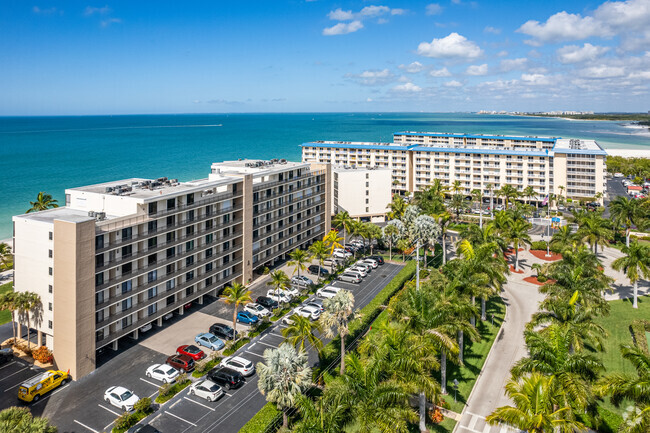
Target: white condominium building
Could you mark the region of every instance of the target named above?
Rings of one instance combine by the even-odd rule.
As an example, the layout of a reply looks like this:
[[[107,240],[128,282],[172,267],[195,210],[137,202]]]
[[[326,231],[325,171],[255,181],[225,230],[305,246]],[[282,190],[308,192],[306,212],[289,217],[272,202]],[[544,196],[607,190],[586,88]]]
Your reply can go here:
[[[333,179],[332,208],[333,214],[346,210],[352,218],[374,222],[383,222],[387,211],[387,207],[391,200],[392,171],[390,168],[354,166],[344,165],[346,166],[334,166],[332,170]]]
[[[530,137],[445,133],[398,132],[394,134],[394,143],[318,141],[302,144],[302,158],[304,162],[314,162],[391,168],[393,178],[393,190],[403,194],[410,193],[430,185],[436,179],[440,179],[444,185],[451,186],[458,180],[464,194],[470,195],[472,190],[481,190],[485,196],[507,184],[522,192],[530,186],[535,190],[536,195],[527,199],[541,201],[550,193],[576,199],[592,199],[605,193],[606,153],[595,141],[544,137]]]
[[[37,330],[39,344],[46,344],[53,352],[58,366],[78,379],[94,370],[97,350],[107,346],[117,350],[119,340],[126,337],[138,338],[139,329],[152,323],[162,327],[164,317],[174,312],[182,315],[186,304],[195,301],[201,303],[204,295],[215,296],[232,281],[250,282],[255,268],[272,264],[297,248],[306,248],[329,230],[331,172],[329,165],[287,162],[283,160],[261,161],[243,160],[213,164],[209,178],[187,182],[164,178],[152,180],[133,178],[65,190],[67,206],[14,217],[15,290],[39,293],[43,307],[42,312],[30,321]]]

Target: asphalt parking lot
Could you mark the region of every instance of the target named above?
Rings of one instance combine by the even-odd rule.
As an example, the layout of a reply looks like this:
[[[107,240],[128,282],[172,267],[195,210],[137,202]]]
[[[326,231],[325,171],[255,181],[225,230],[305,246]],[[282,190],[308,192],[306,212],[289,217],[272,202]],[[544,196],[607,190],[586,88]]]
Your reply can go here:
[[[11,406],[19,405],[18,394],[18,388],[22,383],[31,378],[44,371],[43,369],[29,364],[19,358],[16,358],[4,364],[0,365],[0,407],[5,408]]]
[[[188,391],[184,391],[177,396],[156,415],[149,423],[164,433],[173,432],[205,432],[236,433],[266,402],[265,398],[260,393],[257,387],[257,374],[246,380],[245,384],[238,389],[229,391],[216,402],[210,403],[189,395]],[[376,295],[401,269],[402,265],[386,264],[374,270],[359,284],[346,283],[338,281],[333,285],[353,291],[355,297],[355,306],[361,308],[369,303]],[[262,361],[264,350],[276,348],[282,343],[283,339],[281,332],[284,325],[278,324],[265,332],[259,340],[243,348],[236,354],[256,363]],[[314,365],[318,360],[316,351],[310,351],[309,361]]]

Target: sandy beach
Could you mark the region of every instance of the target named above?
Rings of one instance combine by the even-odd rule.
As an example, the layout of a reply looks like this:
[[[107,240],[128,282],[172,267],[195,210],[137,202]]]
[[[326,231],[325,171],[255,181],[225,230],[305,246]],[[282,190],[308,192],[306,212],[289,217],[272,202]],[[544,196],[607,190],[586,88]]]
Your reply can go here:
[[[615,156],[620,156],[628,158],[634,157],[637,158],[650,158],[650,149],[622,149],[604,148],[608,155]]]

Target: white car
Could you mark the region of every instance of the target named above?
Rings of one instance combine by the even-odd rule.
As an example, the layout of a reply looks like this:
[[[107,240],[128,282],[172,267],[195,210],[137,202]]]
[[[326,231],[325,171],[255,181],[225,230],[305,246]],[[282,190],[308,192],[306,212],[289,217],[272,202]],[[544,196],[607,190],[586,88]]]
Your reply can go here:
[[[104,400],[110,404],[114,406],[119,408],[124,411],[132,411],[135,404],[139,401],[139,397],[129,390],[123,387],[119,386],[114,386],[107,389],[104,395]]]
[[[346,252],[334,251],[332,255],[333,258],[338,259],[345,259],[350,256],[351,256],[351,254]]]
[[[366,258],[361,260],[361,263],[364,263],[369,265],[374,269],[376,269],[379,265],[379,263],[375,260],[370,258]]]
[[[323,301],[322,299],[317,298],[313,298],[307,302],[306,305],[306,306],[310,306],[319,309],[321,313],[324,312]]]
[[[340,288],[332,286],[327,286],[317,290],[316,295],[320,298],[326,299],[334,297],[340,290]]]
[[[356,266],[352,266],[344,270],[344,273],[354,273],[358,275],[363,278],[363,277],[367,276],[367,272],[363,268]]]
[[[191,385],[189,393],[205,399],[210,402],[216,401],[219,397],[223,395],[224,393],[220,386],[213,382],[209,380],[199,380]]]
[[[495,207],[495,211],[502,211],[504,209],[503,205],[498,205]]]
[[[300,292],[298,288],[294,287],[286,287],[283,289],[292,299],[300,296]]]
[[[178,370],[166,364],[155,364],[146,369],[146,377],[154,379],[160,381],[164,383],[170,383],[175,381],[179,374]]]
[[[299,306],[294,309],[293,313],[312,320],[318,320],[321,314],[320,308],[313,306],[305,305],[303,306]]]
[[[251,313],[261,318],[264,317],[270,316],[270,311],[262,306],[256,303],[250,303],[252,304],[248,304],[244,307],[244,311],[250,312]]]
[[[614,174],[615,179],[616,178],[620,178],[624,177],[623,173],[618,172]]]
[[[251,361],[241,357],[235,356],[231,356],[225,358],[221,361],[220,366],[229,368],[234,370],[246,377],[255,374],[255,366]]]
[[[340,248],[336,248],[333,252],[335,254],[340,254],[344,256],[342,257],[351,257],[352,255],[353,254],[349,252],[344,249]]]
[[[279,303],[287,303],[291,301],[291,297],[287,293],[282,290],[278,290],[270,289],[267,292],[267,297],[268,297],[275,301]]]

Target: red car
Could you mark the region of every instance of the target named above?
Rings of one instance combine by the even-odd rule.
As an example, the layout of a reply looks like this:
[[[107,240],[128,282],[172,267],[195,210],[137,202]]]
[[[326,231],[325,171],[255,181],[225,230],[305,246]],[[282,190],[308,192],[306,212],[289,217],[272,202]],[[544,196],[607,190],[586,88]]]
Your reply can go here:
[[[190,357],[185,355],[173,355],[168,357],[166,361],[167,364],[177,369],[182,373],[189,372],[193,370],[195,366],[194,360]]]
[[[178,347],[176,353],[179,355],[185,355],[191,357],[195,361],[201,360],[206,357],[205,353],[195,345],[183,345]]]

